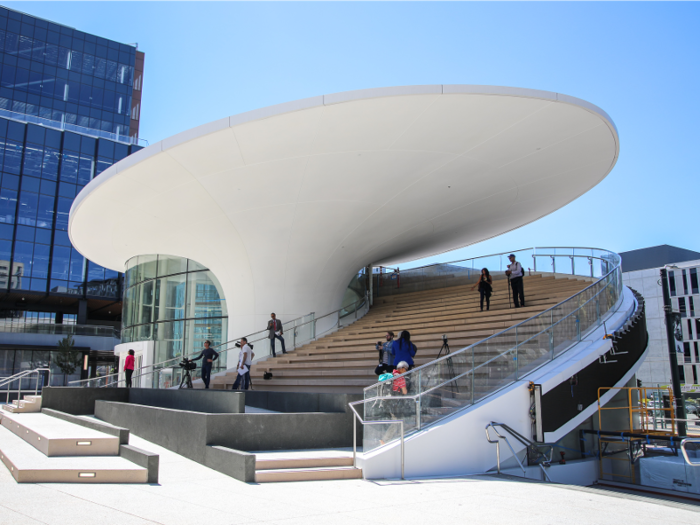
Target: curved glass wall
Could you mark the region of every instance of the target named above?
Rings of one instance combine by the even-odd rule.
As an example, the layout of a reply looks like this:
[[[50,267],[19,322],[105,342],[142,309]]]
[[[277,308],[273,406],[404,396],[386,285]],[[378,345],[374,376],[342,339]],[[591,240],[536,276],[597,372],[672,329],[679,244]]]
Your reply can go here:
[[[155,340],[155,363],[183,355],[189,355],[202,349],[205,340],[211,340],[213,347],[226,341],[227,331],[227,306],[221,286],[214,274],[195,261],[169,255],[142,255],[131,259],[126,263],[125,286],[122,319],[122,343],[150,340]]]

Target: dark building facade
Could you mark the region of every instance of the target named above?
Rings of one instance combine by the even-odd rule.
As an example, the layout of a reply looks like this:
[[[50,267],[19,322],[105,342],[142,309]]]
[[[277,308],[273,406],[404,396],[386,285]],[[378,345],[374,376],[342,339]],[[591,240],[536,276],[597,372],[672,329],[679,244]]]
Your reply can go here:
[[[87,183],[111,165],[141,148],[138,137],[144,55],[133,47],[0,7],[0,246],[0,321],[26,318],[30,313],[55,323],[93,324],[98,321],[118,323],[121,313],[122,275],[87,260],[71,245],[67,230],[69,211],[75,197]]]

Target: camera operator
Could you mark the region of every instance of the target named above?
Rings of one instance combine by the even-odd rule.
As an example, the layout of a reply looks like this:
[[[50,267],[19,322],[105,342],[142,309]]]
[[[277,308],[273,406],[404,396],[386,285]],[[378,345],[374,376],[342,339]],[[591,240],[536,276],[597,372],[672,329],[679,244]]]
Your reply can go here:
[[[237,369],[238,374],[232,388],[234,390],[238,390],[242,377],[244,381],[244,390],[248,390],[251,383],[250,372],[250,368],[252,364],[252,348],[248,343],[247,338],[244,337],[235,345],[240,347],[238,364]]]
[[[192,359],[191,361],[196,361],[202,358],[201,377],[205,385],[205,389],[209,389],[210,379],[213,362],[218,359],[219,355],[216,351],[210,348],[211,342],[207,339],[204,343],[204,348],[198,357]]]
[[[392,373],[394,368],[393,364],[394,360],[393,345],[394,333],[390,331],[386,333],[384,344],[380,341],[378,341],[374,348],[379,352],[379,364],[375,369],[375,374],[379,376],[385,373]]]

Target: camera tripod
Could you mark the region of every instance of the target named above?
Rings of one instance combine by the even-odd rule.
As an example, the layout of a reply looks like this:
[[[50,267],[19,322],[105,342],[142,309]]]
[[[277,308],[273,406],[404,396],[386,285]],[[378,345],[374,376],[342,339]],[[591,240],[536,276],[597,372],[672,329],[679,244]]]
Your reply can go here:
[[[445,357],[450,355],[450,350],[447,337],[443,334],[443,344],[438,354],[437,359],[440,359],[444,352]],[[448,357],[445,361],[447,365],[448,372],[450,377],[454,379],[456,375],[453,362],[451,357]],[[453,389],[453,394],[459,390],[458,384],[452,383],[449,388]]]
[[[191,389],[193,388],[192,380],[189,369],[186,369],[184,374],[182,377],[181,382],[179,386],[179,390],[180,389],[186,388]]]

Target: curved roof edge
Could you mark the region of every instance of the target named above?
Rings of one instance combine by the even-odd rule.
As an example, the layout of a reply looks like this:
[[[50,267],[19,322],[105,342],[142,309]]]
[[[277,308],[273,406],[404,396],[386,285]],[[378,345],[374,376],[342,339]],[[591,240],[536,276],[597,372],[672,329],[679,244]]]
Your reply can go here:
[[[613,133],[616,144],[616,154],[610,169],[614,166],[619,155],[619,138],[617,128],[610,116],[601,108],[584,100],[559,93],[533,89],[501,86],[448,84],[423,85],[370,88],[317,96],[278,104],[241,113],[201,125],[179,133],[149,146],[129,156],[113,165],[89,182],[75,198],[70,211],[71,217],[91,190],[118,173],[157,154],[182,144],[221,130],[255,121],[301,110],[359,100],[396,96],[442,94],[473,94],[543,99],[578,106],[598,115],[605,120]],[[68,231],[70,237],[71,227],[70,220]]]

